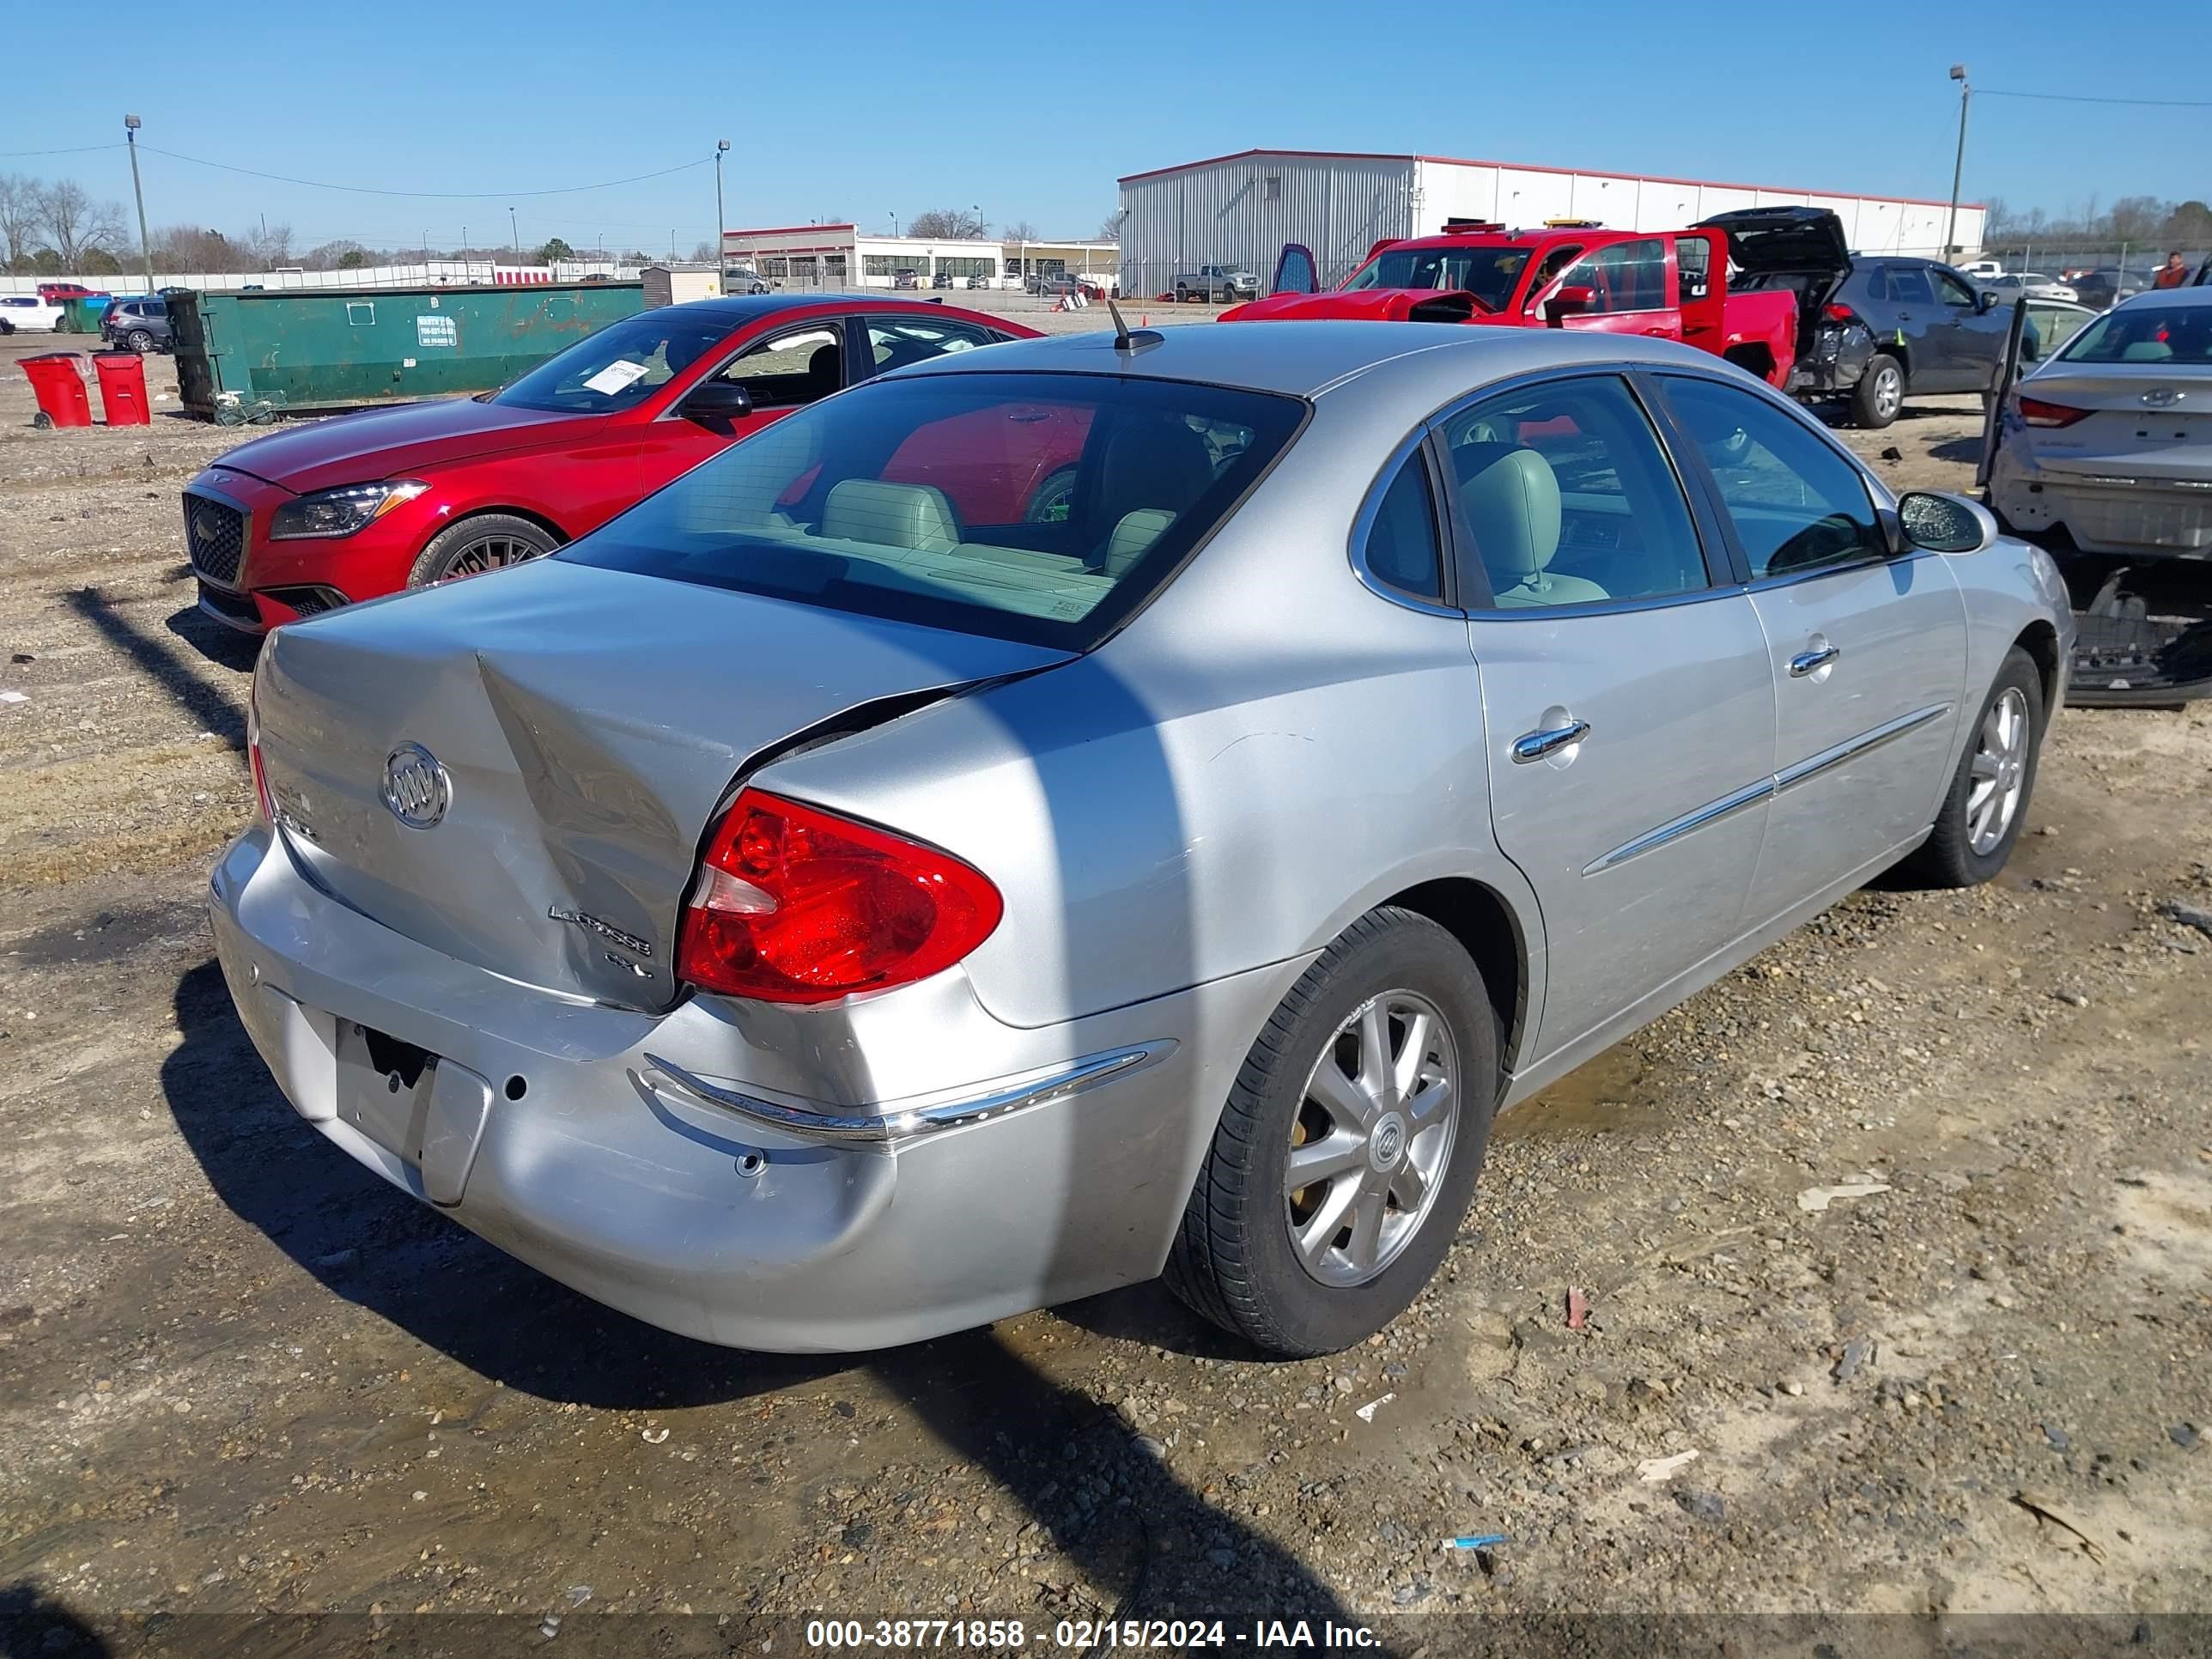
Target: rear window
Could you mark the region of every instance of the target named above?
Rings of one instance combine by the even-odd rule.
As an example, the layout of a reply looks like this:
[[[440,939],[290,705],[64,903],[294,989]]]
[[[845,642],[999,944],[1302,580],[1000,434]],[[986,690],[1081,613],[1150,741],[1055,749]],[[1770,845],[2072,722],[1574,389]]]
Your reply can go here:
[[[612,325],[584,339],[511,383],[489,400],[496,404],[550,411],[599,415],[632,408],[729,337],[733,327],[726,317],[704,315],[688,307],[673,306],[649,310]]]
[[[2079,331],[2058,355],[2058,361],[2099,365],[2129,363],[2182,363],[2202,365],[2212,362],[2212,304],[2185,307],[2159,306],[2137,309],[2125,307],[2106,313]]]
[[[902,375],[871,383],[791,416],[737,444],[557,556],[585,563],[1055,647],[1086,650],[1162,586],[1294,436],[1306,409],[1298,398],[1206,386],[1087,374],[976,373]]]

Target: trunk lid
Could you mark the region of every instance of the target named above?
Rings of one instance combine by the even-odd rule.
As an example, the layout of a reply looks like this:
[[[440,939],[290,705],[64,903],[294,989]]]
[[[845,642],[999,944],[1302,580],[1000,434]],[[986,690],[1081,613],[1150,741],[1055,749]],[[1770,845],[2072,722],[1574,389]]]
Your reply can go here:
[[[2054,361],[2019,383],[2021,398],[2091,411],[2087,417],[2067,426],[2031,428],[2037,464],[2053,471],[2106,479],[2170,482],[2203,488],[2212,477],[2212,372],[2154,362],[2070,365]]]
[[[1719,229],[1727,235],[1731,259],[1743,271],[1757,273],[1789,271],[1835,276],[1849,268],[1850,256],[1840,218],[1831,210],[1799,206],[1777,206],[1733,210],[1701,220],[1696,228]]]
[[[550,559],[474,580],[336,612],[269,637],[256,690],[264,770],[292,852],[316,883],[348,906],[431,948],[527,983],[629,1007],[665,1008],[678,994],[671,967],[676,921],[715,806],[752,758],[801,734],[860,728],[964,684],[1063,662],[1069,653]]]

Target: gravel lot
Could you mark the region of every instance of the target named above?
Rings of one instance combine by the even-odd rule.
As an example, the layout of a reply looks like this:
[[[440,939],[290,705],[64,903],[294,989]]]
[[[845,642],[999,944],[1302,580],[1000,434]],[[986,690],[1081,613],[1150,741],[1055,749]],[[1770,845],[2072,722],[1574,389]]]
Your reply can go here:
[[[1332,1361],[1258,1364],[1146,1286],[911,1349],[846,1361],[759,1358],[665,1337],[565,1291],[383,1186],[294,1118],[234,1023],[203,921],[205,868],[248,811],[241,726],[251,657],[193,611],[175,491],[240,435],[159,415],[152,429],[36,434],[16,338],[0,350],[0,1129],[12,1150],[0,1205],[0,1655],[166,1652],[803,1651],[808,1616],[1018,1619],[1036,1644],[1063,1618],[1224,1617],[1232,1647],[1256,1619],[1324,1615],[1371,1626],[1400,1654],[1560,1650],[1571,1618],[1581,1651],[1814,1652],[1810,1626],[1752,1625],[1752,1615],[1815,1615],[1827,1651],[2089,1650],[2205,1652],[2212,1627],[2155,1615],[2211,1613],[2212,1139],[2204,1016],[2212,938],[2163,914],[2175,901],[2212,910],[2212,714],[2069,713],[2049,748],[2027,837],[2001,881],[1963,896],[1865,891],[1503,1122],[1468,1227],[1433,1290],[1382,1338]],[[1899,483],[1966,487],[1979,417],[1958,399],[1851,441]],[[2094,1629],[2033,1620],[1996,1632],[1984,1613],[2101,1617]],[[175,407],[167,359],[151,359],[156,411]],[[1504,1543],[1446,1552],[1440,1539],[1494,1532]],[[1588,1328],[1566,1328],[1568,1290],[1587,1297]]]

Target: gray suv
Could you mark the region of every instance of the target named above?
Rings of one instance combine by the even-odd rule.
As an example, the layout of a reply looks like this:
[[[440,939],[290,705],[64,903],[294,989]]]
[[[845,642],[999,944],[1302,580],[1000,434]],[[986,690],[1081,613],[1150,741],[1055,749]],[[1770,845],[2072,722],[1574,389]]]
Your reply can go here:
[[[104,340],[111,348],[120,348],[143,355],[155,350],[169,349],[173,342],[166,299],[151,298],[116,301],[103,314],[100,331]]]
[[[2009,326],[2010,313],[1949,265],[1918,257],[1853,255],[1846,247],[1840,219],[1827,209],[1787,206],[1742,210],[1712,216],[1699,225],[1727,234],[1737,291],[1788,289],[1797,296],[1799,348],[1790,390],[1806,401],[1846,398],[1856,425],[1879,428],[1894,422],[1906,397],[1957,392],[1989,393],[1995,386]]]

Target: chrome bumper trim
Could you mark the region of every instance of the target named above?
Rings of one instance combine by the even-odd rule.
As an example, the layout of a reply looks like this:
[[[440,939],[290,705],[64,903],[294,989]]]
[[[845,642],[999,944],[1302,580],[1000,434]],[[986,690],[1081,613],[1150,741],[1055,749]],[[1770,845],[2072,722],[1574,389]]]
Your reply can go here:
[[[649,1052],[644,1057],[650,1069],[641,1079],[647,1086],[667,1085],[698,1102],[787,1133],[826,1141],[880,1146],[992,1120],[1067,1098],[1165,1059],[1178,1045],[1170,1038],[1085,1057],[1044,1076],[934,1104],[870,1115],[858,1115],[787,1105],[709,1082]]]

